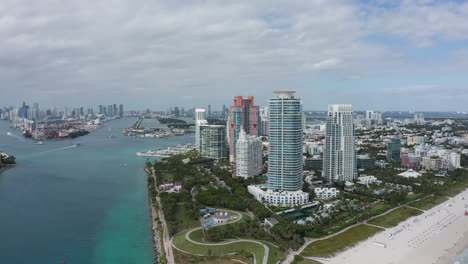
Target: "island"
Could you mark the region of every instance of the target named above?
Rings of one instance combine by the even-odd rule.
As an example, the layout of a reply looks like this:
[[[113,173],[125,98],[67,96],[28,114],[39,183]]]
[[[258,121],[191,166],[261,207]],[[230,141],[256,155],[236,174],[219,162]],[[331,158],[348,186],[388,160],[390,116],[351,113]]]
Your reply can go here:
[[[178,119],[161,116],[155,115],[144,115],[139,117],[139,118],[131,127],[127,128],[123,131],[123,135],[128,136],[142,137],[151,138],[163,138],[173,136],[178,136],[183,135],[187,133],[191,133],[190,129],[193,125],[185,123],[186,121]],[[159,123],[167,126],[167,128],[153,127],[143,127],[142,122],[146,119],[156,119]]]

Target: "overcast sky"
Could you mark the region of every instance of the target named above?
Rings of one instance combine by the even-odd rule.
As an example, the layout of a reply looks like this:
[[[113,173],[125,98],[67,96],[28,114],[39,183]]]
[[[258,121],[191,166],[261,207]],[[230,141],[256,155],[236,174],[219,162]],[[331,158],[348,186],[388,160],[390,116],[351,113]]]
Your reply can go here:
[[[24,100],[30,104],[37,101],[40,106],[95,106],[99,104],[124,103],[127,109],[164,109],[176,105],[186,107],[212,105],[214,110],[223,104],[230,105],[234,95],[254,95],[259,105],[264,106],[274,90],[282,89],[295,90],[304,103],[304,109],[325,110],[328,103],[352,103],[355,109],[396,110],[443,110],[468,111],[468,3],[461,1],[432,1],[428,0],[390,1],[303,0],[273,1],[238,0],[234,1],[144,0],[140,1],[50,0],[30,1],[1,0],[0,8],[0,105],[18,105]]]

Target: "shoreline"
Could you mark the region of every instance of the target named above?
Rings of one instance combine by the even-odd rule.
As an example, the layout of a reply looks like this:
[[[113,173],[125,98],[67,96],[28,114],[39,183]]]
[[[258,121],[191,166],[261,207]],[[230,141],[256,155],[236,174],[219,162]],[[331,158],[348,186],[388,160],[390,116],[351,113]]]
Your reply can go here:
[[[329,264],[347,263],[348,264],[360,264],[364,259],[370,263],[394,264],[397,263],[401,264],[405,263],[412,264],[451,264],[456,263],[455,258],[459,257],[468,247],[468,216],[465,216],[465,206],[468,205],[468,189],[465,190],[453,197],[446,197],[450,199],[425,211],[424,210],[423,214],[410,218],[400,223],[396,226],[385,230],[334,256],[326,259]]]
[[[155,220],[158,216],[151,198],[151,194],[148,190],[148,199],[150,207],[151,228],[152,234],[153,247],[155,255],[154,258],[154,262],[155,264],[159,264],[159,257],[161,254],[162,246],[161,248],[161,243],[159,239],[159,232],[157,223]],[[152,175],[150,171],[149,172],[145,166],[145,172],[147,173],[147,177],[152,177]],[[147,186],[149,190],[149,182]]]
[[[13,168],[17,165],[15,164],[11,164],[4,166],[0,168],[0,173],[1,173],[8,170],[9,169]]]
[[[454,247],[445,251],[446,252],[443,256],[439,257],[438,262],[440,264],[451,264],[456,263],[455,259],[463,254],[468,248],[468,231],[465,231],[460,239],[459,238],[457,242],[455,242]]]

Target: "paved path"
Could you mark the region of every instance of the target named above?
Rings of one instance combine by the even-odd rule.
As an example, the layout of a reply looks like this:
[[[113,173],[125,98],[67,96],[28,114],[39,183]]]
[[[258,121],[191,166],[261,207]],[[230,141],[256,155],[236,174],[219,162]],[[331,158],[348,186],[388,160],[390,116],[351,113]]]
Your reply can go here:
[[[191,243],[204,246],[220,246],[232,244],[242,242],[248,242],[257,244],[263,246],[264,250],[263,261],[262,259],[262,264],[267,264],[268,260],[269,252],[269,247],[267,246],[263,243],[256,240],[246,239],[241,239],[230,241],[215,243],[204,243],[195,241],[190,238],[190,234],[195,231],[202,229],[202,227],[197,227],[199,228],[194,228],[187,231],[185,235],[185,239]],[[232,214],[236,214],[239,216],[233,221],[232,221],[225,223],[219,224],[216,226],[231,224],[235,223],[239,221],[243,218],[243,214],[238,212],[228,210],[224,210],[222,211],[227,211],[231,213]],[[171,243],[174,248],[188,254],[204,256],[203,254],[193,254],[185,251],[178,248],[173,244]],[[256,258],[255,253],[251,252],[254,254],[254,264],[258,264],[256,262]]]
[[[161,209],[162,207],[160,200],[159,193],[159,191],[157,197],[156,195],[156,199],[158,206],[158,212],[159,218],[161,222],[163,235],[163,242],[166,259],[168,264],[175,264],[175,262],[173,252],[171,245],[171,240],[169,234],[169,233],[165,219],[164,214]],[[154,168],[151,168],[151,174],[154,180],[155,186],[155,188],[158,188],[157,181],[155,174]]]

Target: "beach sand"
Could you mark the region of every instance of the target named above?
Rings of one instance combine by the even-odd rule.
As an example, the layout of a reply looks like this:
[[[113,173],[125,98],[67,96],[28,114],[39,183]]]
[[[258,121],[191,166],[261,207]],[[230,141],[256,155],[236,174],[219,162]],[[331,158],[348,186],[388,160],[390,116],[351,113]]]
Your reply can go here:
[[[465,191],[443,203],[426,211],[420,215],[406,220],[395,227],[387,229],[330,259],[323,263],[344,264],[357,264],[368,263],[391,264],[429,264],[433,263],[442,264],[454,263],[454,257],[464,251],[468,246],[468,216],[464,216],[466,204],[468,207],[468,190]]]

